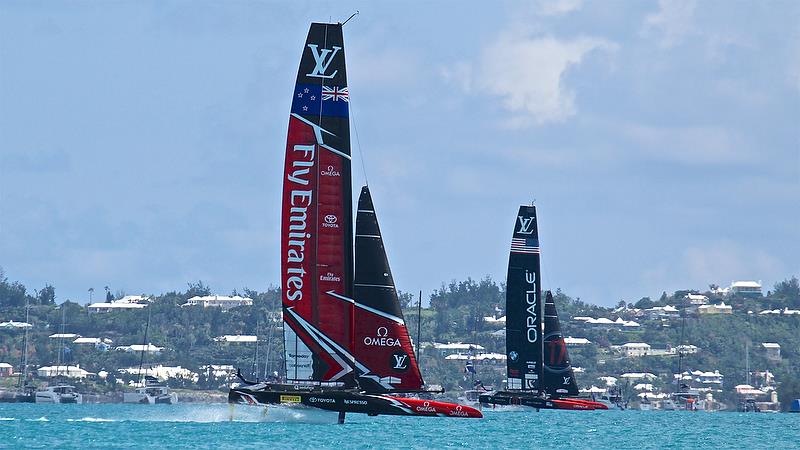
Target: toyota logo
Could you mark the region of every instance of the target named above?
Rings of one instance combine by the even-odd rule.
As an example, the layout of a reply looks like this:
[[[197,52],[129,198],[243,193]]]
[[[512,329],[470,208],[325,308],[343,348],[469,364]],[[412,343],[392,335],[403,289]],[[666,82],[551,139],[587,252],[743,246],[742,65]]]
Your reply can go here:
[[[333,224],[337,222],[337,218],[335,215],[331,214],[324,216],[324,218],[325,222],[329,224]]]

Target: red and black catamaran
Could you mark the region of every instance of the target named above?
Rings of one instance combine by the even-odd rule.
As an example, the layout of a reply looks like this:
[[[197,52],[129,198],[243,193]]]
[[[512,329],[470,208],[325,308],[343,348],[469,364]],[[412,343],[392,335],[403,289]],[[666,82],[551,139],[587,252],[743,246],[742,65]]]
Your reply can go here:
[[[506,318],[507,390],[490,392],[479,396],[479,401],[486,405],[517,405],[543,409],[589,410],[608,409],[603,403],[577,398],[579,392],[560,327],[558,316],[551,292],[547,291],[543,301],[541,287],[540,252],[536,206],[523,206],[519,209],[511,243],[506,292]]]
[[[354,243],[349,128],[349,95],[346,76],[342,24],[313,23],[310,28],[300,64],[290,113],[283,183],[281,239],[281,278],[286,380],[280,383],[252,383],[229,390],[229,402],[258,405],[297,404],[338,412],[341,423],[346,412],[356,413],[421,416],[482,417],[479,411],[466,406],[397,395],[423,392],[424,385],[398,299],[369,189],[362,187],[358,204]]]

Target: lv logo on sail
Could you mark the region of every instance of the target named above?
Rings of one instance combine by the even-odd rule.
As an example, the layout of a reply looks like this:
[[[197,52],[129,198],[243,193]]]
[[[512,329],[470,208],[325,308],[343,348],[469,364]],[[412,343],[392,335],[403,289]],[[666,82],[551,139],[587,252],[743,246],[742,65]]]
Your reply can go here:
[[[306,74],[307,76],[328,79],[332,78],[337,74],[338,70],[334,70],[333,74],[327,75],[325,74],[334,58],[340,49],[342,48],[337,46],[333,46],[332,49],[323,49],[320,51],[317,44],[308,44],[308,46],[311,50],[315,62],[315,66],[311,73]]]
[[[534,217],[528,217],[518,216],[519,223],[520,227],[517,232],[521,234],[532,234],[534,227],[533,228],[534,222]]]

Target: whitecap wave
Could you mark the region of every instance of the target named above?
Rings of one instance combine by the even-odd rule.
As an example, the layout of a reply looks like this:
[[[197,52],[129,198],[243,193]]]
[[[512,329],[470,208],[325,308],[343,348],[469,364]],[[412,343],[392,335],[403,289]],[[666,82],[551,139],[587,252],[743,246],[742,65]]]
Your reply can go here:
[[[115,422],[116,420],[102,418],[88,417],[83,417],[85,418],[77,419],[67,419],[68,422]]]
[[[0,421],[12,421],[16,420],[16,418],[10,417],[0,417]]]
[[[43,416],[42,417],[35,419],[27,419],[27,421],[42,422],[49,422],[49,419]]]

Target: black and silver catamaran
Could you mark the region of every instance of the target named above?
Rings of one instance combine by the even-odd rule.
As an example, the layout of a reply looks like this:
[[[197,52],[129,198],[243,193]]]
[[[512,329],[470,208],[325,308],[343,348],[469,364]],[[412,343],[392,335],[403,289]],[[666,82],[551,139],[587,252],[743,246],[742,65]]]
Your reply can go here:
[[[358,203],[355,237],[353,242],[351,168],[349,129],[349,95],[346,77],[342,24],[312,23],[300,63],[290,115],[283,177],[281,277],[286,379],[282,382],[255,383],[242,379],[245,385],[229,390],[229,402],[255,405],[294,404],[339,412],[339,421],[343,422],[346,411],[355,413],[422,416],[482,417],[478,410],[462,405],[399,396],[395,394],[422,393],[424,385],[398,299],[369,189],[363,186]]]
[[[506,291],[506,315],[507,389],[480,395],[479,402],[485,405],[514,405],[527,406],[539,409],[559,409],[584,410],[607,409],[602,403],[577,398],[578,388],[561,331],[556,308],[551,292],[547,291],[543,302],[541,287],[540,253],[537,218],[535,206],[521,206],[518,213],[511,244]]]

